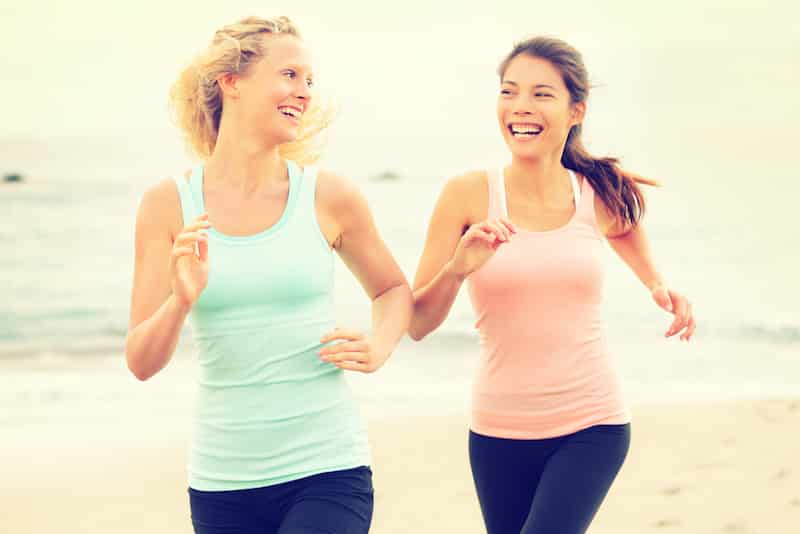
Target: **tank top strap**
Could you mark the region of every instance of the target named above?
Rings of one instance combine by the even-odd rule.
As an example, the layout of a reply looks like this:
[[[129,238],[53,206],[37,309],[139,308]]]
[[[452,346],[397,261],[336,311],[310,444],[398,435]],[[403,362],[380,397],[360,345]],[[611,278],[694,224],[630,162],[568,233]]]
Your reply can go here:
[[[580,205],[580,201],[582,194],[581,186],[575,174],[572,170],[567,170],[570,177],[571,187],[573,194],[574,205],[576,206],[576,212]]]
[[[196,176],[198,172],[202,172],[202,166],[198,166],[193,169],[190,177],[188,181],[182,176],[176,176],[173,178],[179,194],[183,221],[184,226],[188,225],[199,216],[194,190],[194,184],[197,180]]]
[[[596,217],[594,202],[595,193],[593,188],[586,177],[583,176],[579,187],[580,189],[580,200],[576,209],[576,215],[578,219],[590,225],[596,229],[599,228]]]
[[[498,167],[500,168],[487,170],[488,194],[488,211],[487,218],[507,217],[507,211],[503,167]]]
[[[290,182],[290,192],[293,188],[296,193],[295,217],[302,220],[308,220],[309,217],[314,215],[316,186],[317,167],[313,166],[300,167],[298,164],[291,160],[287,160],[287,164]]]
[[[504,169],[501,167],[495,171],[488,171],[489,199],[489,218],[494,218],[499,216],[508,217],[506,194],[504,176]],[[581,200],[584,196],[584,186],[587,182],[584,178],[583,185],[580,184],[574,172],[569,170],[571,186],[573,193],[574,203],[579,216],[581,215],[582,205],[583,204]]]
[[[292,188],[297,192],[293,218],[296,224],[307,232],[314,234],[327,254],[331,252],[330,246],[318,222],[316,210],[316,195],[318,171],[318,167],[314,165],[301,167],[291,160],[287,160]]]

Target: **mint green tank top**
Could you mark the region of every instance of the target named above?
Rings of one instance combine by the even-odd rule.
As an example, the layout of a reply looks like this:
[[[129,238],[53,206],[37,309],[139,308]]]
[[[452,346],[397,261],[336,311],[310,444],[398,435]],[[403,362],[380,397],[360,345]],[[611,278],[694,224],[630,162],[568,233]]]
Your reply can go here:
[[[319,359],[320,337],[335,327],[333,297],[333,254],[319,227],[315,210],[316,170],[312,167],[302,169],[288,160],[290,182],[287,206],[277,223],[265,231],[250,236],[228,236],[209,228],[209,282],[191,311],[190,319],[200,367],[189,467],[189,487],[199,490],[212,491],[264,487],[321,473],[371,464],[366,430],[342,370]],[[203,166],[198,166],[188,180],[176,178],[185,225],[205,211],[203,193]]]

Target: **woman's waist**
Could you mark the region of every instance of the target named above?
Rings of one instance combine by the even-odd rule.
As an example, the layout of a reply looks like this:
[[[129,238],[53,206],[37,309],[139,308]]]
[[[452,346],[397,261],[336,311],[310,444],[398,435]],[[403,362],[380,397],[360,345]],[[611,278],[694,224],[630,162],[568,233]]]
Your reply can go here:
[[[295,369],[291,373],[287,368],[280,372],[260,372],[247,376],[242,373],[232,376],[224,376],[220,373],[203,373],[199,379],[196,401],[197,414],[201,417],[236,417],[258,414],[268,417],[275,415],[279,417],[307,412],[318,412],[345,402],[352,402],[352,392],[341,370],[330,364],[320,361],[313,367]]]
[[[603,340],[595,342],[556,347],[551,350],[544,350],[540,347],[507,347],[487,344],[483,346],[482,356],[475,383],[475,390],[502,397],[545,398],[557,398],[617,391],[618,379],[612,359]]]
[[[222,406],[210,403],[210,399],[200,399],[194,422],[191,462],[193,471],[209,479],[221,478],[228,479],[232,472],[256,478],[265,478],[265,473],[275,476],[296,471],[297,465],[333,460],[337,457],[348,457],[356,451],[368,452],[366,428],[351,397],[341,397],[305,399],[295,397],[283,399],[265,399],[253,398],[244,406],[235,402]]]
[[[318,341],[321,336],[335,326],[335,314],[331,303],[323,303],[315,307],[293,310],[280,310],[278,305],[242,306],[213,309],[194,309],[190,316],[192,335],[198,344],[209,343],[233,343],[240,339],[244,344],[253,339],[267,339],[274,344],[295,344],[299,341]]]
[[[472,411],[475,416],[504,422],[512,426],[516,423],[547,426],[572,420],[586,419],[598,420],[627,412],[623,393],[617,376],[610,368],[607,373],[574,380],[551,381],[547,382],[532,380],[527,383],[510,384],[479,377],[474,386],[472,400]]]
[[[477,326],[482,357],[484,361],[501,360],[513,365],[551,366],[559,363],[600,362],[608,359],[610,355],[605,330],[600,319],[572,327],[560,323],[554,324],[541,322],[536,324],[515,324],[511,323],[498,325],[494,322],[480,322]]]
[[[584,343],[603,338],[605,333],[605,324],[599,306],[579,306],[564,304],[558,308],[544,306],[540,303],[533,305],[524,305],[516,303],[502,308],[495,306],[487,307],[477,313],[477,318],[474,325],[482,339],[491,341],[496,344],[529,344],[534,347],[538,345],[551,346]]]

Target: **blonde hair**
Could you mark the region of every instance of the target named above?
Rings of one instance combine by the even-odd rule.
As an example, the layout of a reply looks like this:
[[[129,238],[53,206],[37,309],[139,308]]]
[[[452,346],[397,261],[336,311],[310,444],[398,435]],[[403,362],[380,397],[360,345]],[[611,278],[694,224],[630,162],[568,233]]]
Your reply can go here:
[[[218,30],[208,48],[191,62],[180,74],[170,89],[170,102],[175,121],[184,134],[188,147],[202,159],[208,158],[212,153],[216,144],[223,107],[222,94],[216,79],[225,74],[245,74],[250,66],[263,58],[266,52],[262,35],[267,34],[300,36],[296,27],[288,17],[265,18],[249,17],[234,24],[227,25]],[[319,159],[322,146],[320,135],[329,125],[333,117],[333,109],[313,100],[302,116],[297,140],[280,145],[279,150],[282,157],[296,161],[301,164],[310,164]]]

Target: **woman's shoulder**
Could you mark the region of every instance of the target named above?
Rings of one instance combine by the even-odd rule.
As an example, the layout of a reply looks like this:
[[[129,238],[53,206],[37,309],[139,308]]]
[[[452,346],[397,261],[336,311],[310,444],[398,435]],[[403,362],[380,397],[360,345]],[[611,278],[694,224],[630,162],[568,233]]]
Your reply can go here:
[[[328,170],[320,169],[317,172],[315,202],[318,216],[325,220],[334,221],[338,227],[346,229],[356,227],[364,224],[371,218],[369,206],[365,196],[353,180],[340,174]]]
[[[468,225],[484,220],[488,211],[489,200],[488,189],[488,174],[486,170],[473,170],[452,177],[447,180],[440,195],[439,202],[440,208],[452,213],[457,213],[459,219],[463,220],[464,224]]]
[[[181,209],[180,196],[177,183],[181,180],[188,181],[188,171],[184,176],[168,177],[161,179],[146,189],[141,198],[137,215],[137,221],[150,223],[148,226],[155,226],[168,229],[172,235],[176,235],[183,226]]]
[[[361,198],[361,192],[353,180],[341,174],[325,169],[318,169],[317,173],[316,188],[316,196],[318,201],[330,206],[339,206],[346,205]]]
[[[485,170],[472,170],[450,177],[445,184],[445,189],[449,189],[458,192],[462,193],[481,194],[486,192],[488,185],[488,172]]]

